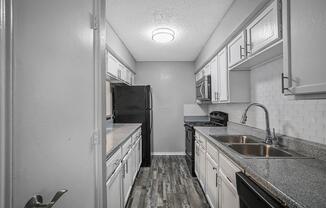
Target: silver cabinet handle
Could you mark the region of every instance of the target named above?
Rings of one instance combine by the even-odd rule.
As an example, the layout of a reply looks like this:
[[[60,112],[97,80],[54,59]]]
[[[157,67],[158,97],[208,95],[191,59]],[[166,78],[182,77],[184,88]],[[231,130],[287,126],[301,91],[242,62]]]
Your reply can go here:
[[[216,187],[218,187],[218,174],[216,172],[216,178],[215,176],[216,182]]]
[[[246,56],[241,52],[246,49],[240,45],[240,59],[242,59]]]
[[[251,49],[252,51],[251,45],[252,44],[247,43],[247,55],[251,55]]]

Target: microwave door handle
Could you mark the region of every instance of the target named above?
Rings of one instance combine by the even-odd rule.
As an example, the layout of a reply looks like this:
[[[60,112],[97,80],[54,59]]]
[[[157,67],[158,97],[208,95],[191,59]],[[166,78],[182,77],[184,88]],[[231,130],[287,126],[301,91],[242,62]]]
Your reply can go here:
[[[200,86],[200,90],[201,98],[205,97],[204,96],[202,91],[203,85],[203,83],[201,83]]]

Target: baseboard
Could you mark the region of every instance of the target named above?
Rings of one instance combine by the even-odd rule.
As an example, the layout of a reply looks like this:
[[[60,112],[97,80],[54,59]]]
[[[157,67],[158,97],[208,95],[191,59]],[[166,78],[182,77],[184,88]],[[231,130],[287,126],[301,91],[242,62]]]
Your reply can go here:
[[[152,155],[185,155],[185,152],[153,152]]]

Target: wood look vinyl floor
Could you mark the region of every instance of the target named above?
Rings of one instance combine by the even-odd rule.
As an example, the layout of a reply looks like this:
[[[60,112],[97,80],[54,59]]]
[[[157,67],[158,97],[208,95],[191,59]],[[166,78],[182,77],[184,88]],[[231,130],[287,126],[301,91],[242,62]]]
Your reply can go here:
[[[134,185],[126,206],[128,208],[209,208],[208,203],[200,186],[197,178],[192,177],[188,169],[184,156],[153,156],[152,165],[150,168],[141,168]]]

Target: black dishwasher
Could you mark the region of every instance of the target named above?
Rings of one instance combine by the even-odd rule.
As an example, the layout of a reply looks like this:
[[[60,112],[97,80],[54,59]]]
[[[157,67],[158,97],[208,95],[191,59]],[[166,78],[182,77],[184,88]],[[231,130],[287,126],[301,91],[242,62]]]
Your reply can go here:
[[[271,196],[265,191],[256,184],[247,176],[243,173],[242,172],[238,172],[237,174],[236,172],[236,179],[237,189],[240,201],[240,208],[283,208],[284,206]]]

